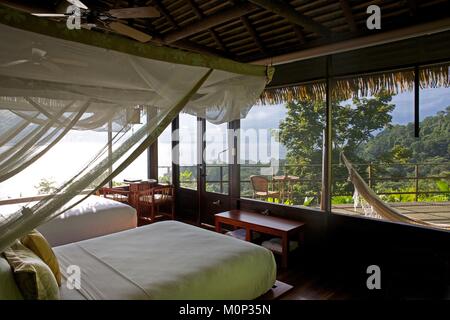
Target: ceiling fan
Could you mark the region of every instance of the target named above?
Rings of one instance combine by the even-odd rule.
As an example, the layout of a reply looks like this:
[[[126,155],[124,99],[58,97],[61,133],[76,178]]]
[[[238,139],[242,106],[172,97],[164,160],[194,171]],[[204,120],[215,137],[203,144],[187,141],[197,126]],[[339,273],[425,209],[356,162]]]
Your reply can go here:
[[[152,6],[123,8],[117,9],[104,10],[89,9],[85,4],[78,0],[65,0],[80,9],[80,17],[82,21],[81,27],[89,29],[94,27],[109,30],[129,37],[144,43],[151,40],[152,36],[131,27],[120,21],[120,19],[141,18],[152,18],[159,17],[160,15],[159,11]],[[71,16],[76,13],[75,12],[63,13],[33,13],[31,14],[38,17],[57,18],[62,18]]]

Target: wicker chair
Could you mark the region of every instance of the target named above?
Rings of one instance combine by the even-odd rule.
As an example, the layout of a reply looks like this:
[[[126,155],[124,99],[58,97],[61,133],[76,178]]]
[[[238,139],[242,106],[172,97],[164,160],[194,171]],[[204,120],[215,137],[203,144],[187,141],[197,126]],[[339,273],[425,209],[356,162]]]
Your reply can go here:
[[[250,177],[253,189],[253,198],[258,198],[265,199],[270,197],[271,198],[276,198],[280,199],[280,191],[270,191],[269,188],[269,181],[266,177],[254,175]]]
[[[175,219],[175,202],[174,187],[171,185],[159,185],[147,190],[140,191],[139,194],[138,206],[139,218],[142,222],[154,222],[158,218],[163,216],[167,216],[171,219]],[[164,208],[168,211],[161,211],[160,208]]]
[[[105,198],[120,202],[129,204],[130,202],[130,192],[127,190],[123,188],[110,188],[104,187],[99,190],[100,195],[101,195]]]

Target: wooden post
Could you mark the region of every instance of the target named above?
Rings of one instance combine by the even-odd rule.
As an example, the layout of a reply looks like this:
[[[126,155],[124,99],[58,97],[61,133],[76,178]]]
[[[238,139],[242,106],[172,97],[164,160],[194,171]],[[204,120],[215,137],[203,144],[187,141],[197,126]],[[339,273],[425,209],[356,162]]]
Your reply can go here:
[[[156,139],[154,143],[148,148],[147,153],[147,177],[150,179],[154,179],[158,180],[158,140]],[[153,120],[157,115],[157,108],[155,107],[148,107],[147,110],[147,122],[149,122]]]
[[[327,213],[331,212],[331,194],[332,172],[332,94],[332,89],[330,77],[331,60],[331,56],[327,56],[326,65],[327,63],[326,88],[326,111],[325,117],[326,121],[325,128],[323,136],[323,150],[322,173],[322,187],[321,210],[325,210]]]
[[[222,195],[223,191],[223,166],[221,165],[219,165],[220,182],[220,192]]]
[[[415,166],[415,199],[416,203],[418,201],[419,189],[419,166],[417,163]]]
[[[373,164],[369,163],[368,170],[368,180],[369,188],[372,188],[372,165]]]

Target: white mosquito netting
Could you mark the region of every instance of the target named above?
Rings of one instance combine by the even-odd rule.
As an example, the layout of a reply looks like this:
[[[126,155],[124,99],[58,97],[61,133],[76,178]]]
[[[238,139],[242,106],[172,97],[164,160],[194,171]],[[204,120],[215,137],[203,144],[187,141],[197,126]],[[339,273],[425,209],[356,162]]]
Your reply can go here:
[[[73,172],[73,177],[64,183],[51,195],[38,202],[0,220],[0,252],[16,239],[46,221],[62,213],[62,207],[67,208],[76,204],[74,198],[89,187],[99,188],[125,168],[150,145],[181,110],[205,118],[214,123],[222,123],[244,117],[264,89],[267,78],[261,72],[261,76],[233,73],[204,66],[172,63],[140,57],[30,32],[0,24],[0,183],[4,182],[29,166],[48,152],[71,130],[81,130],[112,131],[111,140],[115,144],[114,151],[110,155],[106,144],[80,172]],[[140,111],[148,106],[156,110],[147,122],[126,139],[122,138],[139,116]],[[115,170],[108,172],[114,163]]]

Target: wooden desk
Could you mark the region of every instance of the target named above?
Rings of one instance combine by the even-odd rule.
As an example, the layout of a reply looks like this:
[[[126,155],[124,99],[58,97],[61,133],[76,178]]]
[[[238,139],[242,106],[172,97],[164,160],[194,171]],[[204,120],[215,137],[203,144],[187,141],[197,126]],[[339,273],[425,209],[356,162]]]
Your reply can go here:
[[[232,210],[224,212],[215,215],[215,223],[216,231],[220,233],[221,231],[221,225],[224,224],[246,229],[246,240],[251,242],[251,236],[253,231],[267,234],[279,237],[282,239],[282,266],[283,268],[287,267],[289,250],[289,240],[293,235],[297,236],[299,241],[303,243],[303,233],[305,224],[303,222],[272,216],[267,216],[257,213],[240,210]]]

